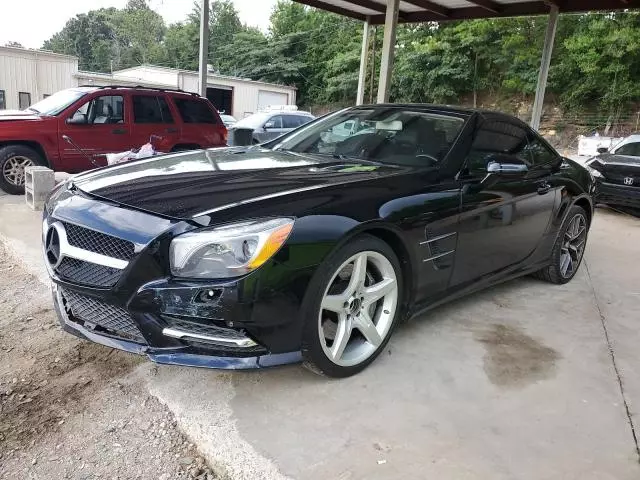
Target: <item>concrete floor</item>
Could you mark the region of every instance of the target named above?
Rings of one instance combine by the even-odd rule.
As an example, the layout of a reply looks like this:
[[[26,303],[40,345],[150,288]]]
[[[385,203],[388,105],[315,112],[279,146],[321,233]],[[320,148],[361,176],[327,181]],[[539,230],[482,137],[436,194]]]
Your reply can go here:
[[[168,405],[184,430],[216,466],[238,479],[412,479],[435,478],[458,479],[640,479],[640,461],[630,422],[640,410],[640,324],[640,271],[637,267],[640,241],[640,220],[600,208],[593,224],[585,263],[576,278],[567,286],[554,286],[529,278],[511,282],[440,308],[399,328],[382,356],[368,370],[353,378],[337,381],[319,378],[296,366],[257,372],[221,372],[146,365],[137,372],[150,391]],[[35,274],[42,276],[43,267],[39,265],[39,215],[0,197],[0,235]]]

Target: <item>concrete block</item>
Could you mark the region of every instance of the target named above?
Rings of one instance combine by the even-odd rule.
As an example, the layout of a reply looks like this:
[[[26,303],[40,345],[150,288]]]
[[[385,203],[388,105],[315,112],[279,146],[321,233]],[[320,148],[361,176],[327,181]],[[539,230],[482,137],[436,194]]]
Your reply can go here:
[[[55,174],[50,168],[40,166],[25,167],[25,202],[32,210],[42,210],[46,199],[48,195],[55,186]]]

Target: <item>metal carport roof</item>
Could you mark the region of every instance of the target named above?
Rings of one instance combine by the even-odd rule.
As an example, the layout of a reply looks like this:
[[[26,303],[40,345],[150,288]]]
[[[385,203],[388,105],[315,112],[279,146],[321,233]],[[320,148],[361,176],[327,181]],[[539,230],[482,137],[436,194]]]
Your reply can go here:
[[[384,38],[377,101],[382,104],[388,100],[395,53],[396,31],[398,23],[436,22],[473,19],[524,16],[549,14],[549,18],[531,121],[532,128],[539,129],[540,120],[559,13],[574,13],[603,10],[620,10],[640,7],[640,0],[292,0],[295,2],[364,21],[364,29],[357,103],[362,104],[364,96],[366,66],[368,58],[368,46],[371,25],[384,25]]]
[[[522,16],[548,14],[551,7],[556,6],[560,13],[571,13],[601,10],[613,10],[640,7],[640,1],[636,0],[401,0],[399,6],[398,23],[457,20],[498,17]],[[294,0],[295,2],[364,21],[368,18],[370,24],[384,24],[387,5],[386,0]]]

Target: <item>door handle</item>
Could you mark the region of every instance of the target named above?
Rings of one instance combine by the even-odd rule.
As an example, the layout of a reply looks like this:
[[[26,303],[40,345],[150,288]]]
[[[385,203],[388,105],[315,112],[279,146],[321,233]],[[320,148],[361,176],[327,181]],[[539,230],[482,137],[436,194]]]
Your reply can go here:
[[[112,132],[114,134],[120,135],[128,133],[126,129],[116,128],[117,129],[113,129]]]
[[[546,181],[538,184],[538,187],[537,192],[539,195],[543,195],[547,193],[551,190],[551,185],[547,182]]]
[[[178,131],[178,129],[176,128],[167,128],[166,131],[166,133],[177,133]]]

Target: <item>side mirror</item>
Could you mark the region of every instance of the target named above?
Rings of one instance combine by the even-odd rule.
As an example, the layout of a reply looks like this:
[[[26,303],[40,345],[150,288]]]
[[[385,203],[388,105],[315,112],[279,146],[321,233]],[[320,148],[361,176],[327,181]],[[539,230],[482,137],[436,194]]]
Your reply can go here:
[[[516,157],[508,156],[495,156],[487,165],[487,174],[481,183],[485,188],[490,186],[501,179],[508,180],[516,180],[524,177],[528,172],[528,166],[521,160]]]
[[[601,154],[608,153],[609,150],[605,147],[598,147],[597,150],[598,153]]]
[[[73,125],[84,125],[88,124],[86,116],[83,114],[77,114],[72,117],[66,120],[66,124]]]
[[[264,128],[266,130],[274,128],[275,126],[274,122],[270,121],[265,123]]]
[[[528,167],[524,162],[512,163],[507,163],[492,161],[487,165],[487,173],[490,174],[502,177],[521,177],[525,175],[528,171]]]

